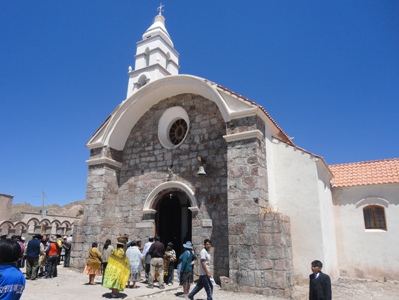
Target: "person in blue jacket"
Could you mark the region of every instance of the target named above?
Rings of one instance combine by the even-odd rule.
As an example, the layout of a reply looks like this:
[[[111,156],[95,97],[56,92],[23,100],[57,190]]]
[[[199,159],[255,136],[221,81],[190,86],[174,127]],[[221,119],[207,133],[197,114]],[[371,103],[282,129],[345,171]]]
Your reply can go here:
[[[183,293],[182,297],[187,297],[189,293],[190,286],[192,277],[193,277],[193,264],[196,258],[196,256],[194,253],[193,244],[189,241],[188,241],[182,246],[186,249],[185,250],[180,256],[178,261],[181,265],[180,266],[180,283],[183,287]]]
[[[18,259],[20,258],[21,251],[21,247],[17,242],[10,239],[0,240],[0,299],[15,300],[20,299],[25,288],[26,280],[23,274],[17,266]]]

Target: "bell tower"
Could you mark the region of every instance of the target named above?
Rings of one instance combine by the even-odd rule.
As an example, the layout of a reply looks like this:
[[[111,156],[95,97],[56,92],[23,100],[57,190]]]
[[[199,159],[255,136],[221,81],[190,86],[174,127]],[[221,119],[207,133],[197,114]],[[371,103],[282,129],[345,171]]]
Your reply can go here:
[[[179,54],[175,49],[172,41],[165,27],[165,19],[162,14],[163,8],[162,3],[158,9],[159,13],[154,19],[153,24],[143,33],[142,40],[137,43],[137,49],[135,57],[135,68],[129,67],[129,78],[127,94],[127,98],[128,98],[139,89],[146,84],[169,75],[177,75],[180,67],[178,62]]]

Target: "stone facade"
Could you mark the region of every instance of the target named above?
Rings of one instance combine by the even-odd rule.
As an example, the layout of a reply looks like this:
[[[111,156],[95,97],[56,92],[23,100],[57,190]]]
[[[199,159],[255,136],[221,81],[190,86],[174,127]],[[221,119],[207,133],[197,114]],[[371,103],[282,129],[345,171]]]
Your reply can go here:
[[[171,203],[176,196],[180,200],[178,209],[188,212],[188,224],[186,228],[198,254],[206,237],[212,239],[213,272],[216,279],[227,277],[244,291],[274,295],[289,296],[292,287],[289,219],[276,213],[269,214],[264,140],[255,138],[226,142],[225,135],[256,130],[265,132],[265,126],[262,120],[255,116],[232,120],[226,124],[215,103],[197,94],[182,94],[159,101],[146,112],[133,127],[122,152],[106,147],[91,150],[91,160],[106,157],[120,163],[119,167],[106,163],[89,166],[85,213],[84,219],[75,230],[75,246],[72,254],[74,267],[83,268],[91,242],[103,242],[108,238],[114,241],[119,236],[127,233],[132,240],[160,233],[162,239],[164,234],[160,228],[163,204]],[[163,147],[158,138],[158,121],[167,108],[180,106],[188,113],[190,126],[184,142],[178,147],[170,149]],[[207,176],[201,177],[197,175],[199,157],[204,158]],[[187,186],[195,196],[195,203],[179,185]],[[184,232],[174,242],[179,254]],[[164,189],[158,187],[165,185]]]

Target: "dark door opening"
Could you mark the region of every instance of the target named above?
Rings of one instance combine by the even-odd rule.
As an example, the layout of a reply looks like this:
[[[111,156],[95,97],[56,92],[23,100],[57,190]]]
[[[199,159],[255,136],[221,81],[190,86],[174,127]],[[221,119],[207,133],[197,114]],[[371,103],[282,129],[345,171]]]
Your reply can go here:
[[[167,243],[172,242],[178,258],[182,252],[182,245],[184,240],[187,239],[187,235],[191,238],[192,221],[192,216],[191,212],[188,208],[189,204],[184,194],[174,194],[167,194],[158,202],[156,218],[156,231],[165,247],[166,248]]]

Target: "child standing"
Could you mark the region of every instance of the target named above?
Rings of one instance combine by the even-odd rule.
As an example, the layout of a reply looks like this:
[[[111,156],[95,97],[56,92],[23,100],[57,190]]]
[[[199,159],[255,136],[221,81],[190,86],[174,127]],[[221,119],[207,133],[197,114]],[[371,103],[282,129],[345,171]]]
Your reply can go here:
[[[330,277],[326,274],[322,273],[321,270],[323,265],[321,261],[316,260],[311,263],[311,268],[313,273],[309,277],[310,281],[309,282],[309,300],[331,300],[332,298],[331,282]]]

